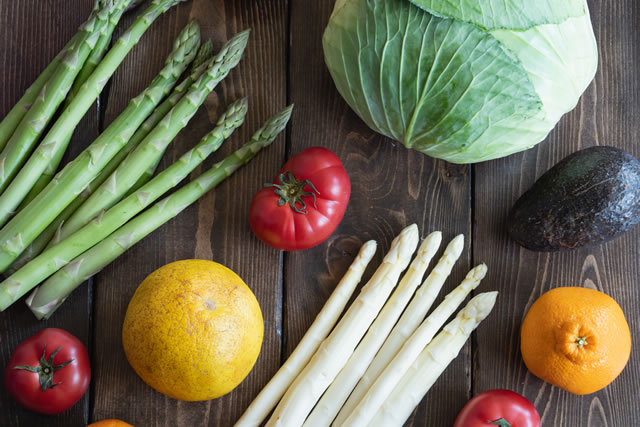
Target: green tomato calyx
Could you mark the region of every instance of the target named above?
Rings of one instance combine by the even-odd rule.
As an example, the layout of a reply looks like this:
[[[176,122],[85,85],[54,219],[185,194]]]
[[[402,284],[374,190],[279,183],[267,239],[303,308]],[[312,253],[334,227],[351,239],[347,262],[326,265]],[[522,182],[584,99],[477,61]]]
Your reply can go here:
[[[281,197],[278,201],[278,206],[289,204],[294,211],[301,214],[307,214],[307,207],[302,197],[307,196],[312,196],[316,209],[316,194],[320,194],[310,180],[297,180],[290,170],[279,175],[278,179],[281,184],[265,184],[265,187],[275,187],[275,193]],[[304,189],[305,185],[308,185],[312,191],[305,191]]]
[[[43,348],[43,353],[40,359],[40,364],[37,366],[21,365],[12,367],[15,369],[20,369],[30,371],[39,375],[40,388],[43,392],[47,390],[47,388],[52,389],[61,383],[53,384],[53,376],[56,371],[63,368],[72,362],[73,362],[74,358],[57,365],[54,365],[54,360],[55,356],[62,347],[57,348],[56,350],[52,352],[48,360],[45,359],[46,351],[46,344]]]
[[[501,419],[493,421],[489,421],[489,425],[490,424],[502,427],[511,427],[511,425],[506,419],[502,418]]]

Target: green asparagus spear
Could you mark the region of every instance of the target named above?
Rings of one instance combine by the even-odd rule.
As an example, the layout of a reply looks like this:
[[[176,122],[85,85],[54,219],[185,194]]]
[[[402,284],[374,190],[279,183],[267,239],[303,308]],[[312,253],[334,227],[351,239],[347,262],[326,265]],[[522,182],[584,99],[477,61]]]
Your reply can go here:
[[[97,178],[88,185],[88,191],[82,192],[88,197],[103,183],[128,155],[153,129],[168,112],[172,109],[194,82],[200,78],[208,68],[206,62],[210,60],[213,55],[213,47],[212,42],[208,41],[201,46],[199,51],[191,66],[192,70],[190,74],[179,85],[175,87],[172,94],[163,101],[143,123],[125,145],[101,172]]]
[[[126,9],[125,12],[126,12],[135,8],[141,4],[143,0],[133,0]]]
[[[147,168],[133,186],[126,192],[124,198],[134,193],[147,182],[152,179],[161,161],[164,154],[164,150],[161,155],[156,159],[155,159],[153,164]]]
[[[196,57],[191,65],[192,72],[185,80],[175,87],[173,93],[159,106],[153,112],[138,129],[123,148],[117,153],[101,171],[87,186],[56,218],[25,250],[6,271],[11,274],[41,253],[46,248],[60,241],[62,225],[111,174],[123,160],[182,97],[191,84],[197,80],[207,69],[206,63],[213,55],[213,46],[209,40],[200,47]],[[153,177],[156,168],[162,157],[160,157],[151,172],[148,168],[145,173],[124,197],[128,196],[136,191],[145,184]]]
[[[66,223],[70,217],[86,200],[116,169],[124,159],[148,134],[160,121],[182,98],[191,85],[200,78],[209,67],[208,62],[213,54],[213,44],[208,41],[201,46],[197,56],[191,65],[192,71],[189,76],[176,87],[171,95],[159,106],[153,112],[138,129],[125,146],[118,152],[98,175],[71,204],[64,209],[60,214],[29,246],[13,264],[17,264],[7,271],[11,272],[25,264],[39,254],[47,247],[51,246],[71,234],[70,228],[65,229],[66,233],[63,235],[62,225]],[[151,179],[154,174],[148,175],[148,169],[145,173],[125,196],[130,195]],[[161,161],[161,155],[156,161]]]
[[[195,59],[192,65],[193,71],[191,75],[187,78],[175,89],[173,94],[148,118],[132,139],[135,143],[135,147],[161,119],[182,97],[191,84],[197,80],[202,75],[206,69],[206,63],[213,54],[213,47],[212,42],[208,41],[202,45],[199,53],[199,57]],[[145,170],[143,174],[133,186],[127,191],[123,197],[126,197],[134,193],[150,180],[152,179],[164,155],[164,150],[157,158],[151,166]],[[140,131],[139,139],[135,138]],[[132,146],[127,153],[128,154],[134,147]]]
[[[0,197],[0,225],[4,224],[26,196],[52,159],[56,156],[59,151],[65,151],[70,135],[78,123],[105,86],[107,81],[115,71],[126,55],[138,41],[144,32],[159,15],[167,10],[172,6],[184,0],[154,0],[150,8],[139,17],[129,29],[116,43],[86,82],[71,104],[66,108],[25,165]]]
[[[121,7],[114,11],[111,15],[108,21],[107,26],[104,31],[100,36],[97,42],[76,78],[65,101],[65,107],[69,105],[73,99],[81,89],[83,84],[85,83],[102,60],[107,51],[112,39],[113,33],[124,12],[131,0],[123,2]]]
[[[154,205],[127,223],[101,242],[75,259],[57,272],[32,293],[26,301],[38,319],[49,318],[75,288],[84,281],[98,272],[136,243],[174,217],[220,183],[243,165],[247,163],[263,148],[267,147],[284,128],[290,117],[292,106],[289,106],[268,121],[263,128],[258,131],[248,143],[196,179]]]
[[[124,159],[148,134],[157,124],[176,104],[182,98],[189,87],[204,74],[208,67],[207,61],[213,56],[213,46],[210,40],[201,46],[191,66],[193,71],[176,87],[171,95],[161,104],[155,110],[144,122],[123,148],[116,154],[100,173],[87,187],[60,215],[30,246],[29,253],[24,256],[23,260],[18,260],[19,264],[37,255],[46,247],[57,231],[58,239],[62,236],[60,227],[111,174]],[[36,184],[41,181],[45,181],[49,172],[45,171]],[[141,178],[136,189],[145,184],[152,176],[145,180]],[[55,174],[53,170],[51,177]],[[40,189],[35,195],[39,194]]]
[[[60,236],[63,239],[82,227],[102,211],[112,206],[133,186],[143,173],[164,151],[177,134],[188,122],[202,104],[206,97],[240,59],[240,54],[245,48],[249,32],[245,31],[232,38],[215,57],[207,62],[207,70],[192,86],[189,90],[175,106],[132,151],[104,183],[92,193],[88,200],[62,225]]]
[[[172,94],[161,104],[155,110],[144,122],[126,144],[85,188],[56,218],[52,223],[48,225],[11,265],[5,272],[11,274],[40,254],[46,248],[60,241],[61,226],[111,174],[130,152],[148,133],[177,102],[192,83],[200,77],[207,68],[202,64],[210,59],[213,54],[213,46],[209,40],[201,46],[191,65],[192,72],[185,80],[175,87]],[[50,164],[47,169],[38,180],[32,191],[38,186],[44,183],[35,194],[29,194],[18,209],[20,212],[51,180],[56,171],[49,171]],[[136,190],[146,183],[150,178],[139,183]]]
[[[247,111],[247,100],[243,99],[232,104],[219,121],[215,129],[202,139],[200,143],[155,178],[141,188],[137,193],[133,194],[102,214],[66,239],[48,249],[0,284],[0,310],[4,310],[11,304],[74,258],[101,241],[184,179],[212,153],[217,150],[220,146],[243,122]],[[14,300],[7,300],[11,289],[19,289],[12,296]]]
[[[199,54],[201,57],[196,59],[192,65],[193,71],[191,75],[187,78],[175,89],[173,94],[158,107],[152,116],[150,116],[132,138],[134,143],[126,153],[127,155],[151,130],[161,119],[182,97],[191,84],[197,80],[207,68],[205,63],[213,54],[213,47],[210,41],[202,45]],[[127,191],[123,197],[126,197],[135,192],[152,178],[164,154],[164,150],[154,162],[152,166],[148,168],[133,186]]]
[[[78,31],[42,72],[39,76],[25,92],[21,99],[15,105],[3,119],[0,123],[0,153],[5,147],[7,142],[11,137],[16,129],[42,89],[61,63],[62,59],[69,49],[76,45],[79,39],[83,34],[88,21],[95,18],[95,14],[103,7],[104,0],[96,0],[94,8],[89,18],[86,23],[82,25]]]
[[[88,197],[86,188],[82,193],[58,215],[55,220],[44,229],[37,237],[34,241],[30,243],[20,255],[5,271],[5,275],[10,275],[14,273],[41,253],[48,247],[60,241],[56,236],[59,232],[62,225]]]
[[[215,52],[211,41],[207,40],[206,42],[201,45],[196,57],[191,65],[191,69],[190,74],[185,81],[192,81],[186,85],[188,86],[183,86],[182,93],[196,80],[204,73],[205,69],[200,67],[202,66],[212,58]]]
[[[102,59],[107,50],[112,38],[113,33],[124,11],[124,8],[120,8],[110,16],[105,32],[101,35],[75,80],[73,85],[66,98],[64,104],[65,109],[75,97],[84,83],[91,75]],[[32,188],[21,203],[17,210],[19,211],[31,202],[48,184],[56,173],[66,151],[59,150],[50,161],[45,170],[35,183]],[[68,136],[69,141],[73,134],[72,133]],[[62,145],[68,146],[68,141]]]
[[[143,123],[125,145],[109,162],[101,171],[95,179],[91,181],[83,191],[60,215],[47,229],[47,242],[39,242],[40,236],[34,241],[34,249],[39,251],[35,255],[39,254],[41,250],[61,240],[62,236],[61,226],[114,171],[127,156],[146,136],[157,124],[175,105],[182,97],[186,91],[207,69],[207,62],[213,55],[212,42],[208,41],[200,47],[196,57],[191,65],[192,71],[179,85],[175,87],[172,94],[162,103],[153,112]],[[136,188],[136,190],[149,181],[150,177]],[[55,234],[56,238],[51,242],[49,242]],[[53,225],[52,230],[48,229]]]
[[[173,93],[162,103],[153,112],[143,123],[129,141],[112,159],[94,180],[90,183],[82,194],[81,200],[76,199],[72,204],[76,206],[64,219],[65,223],[69,217],[116,169],[120,164],[128,155],[148,134],[160,121],[176,104],[184,95],[191,85],[202,76],[207,69],[207,64],[205,64],[213,55],[213,47],[211,42],[208,41],[201,46],[199,51],[191,66],[192,70],[188,77],[183,80],[179,85],[175,87]],[[142,177],[137,185],[136,190],[146,183],[152,176],[143,181]],[[125,196],[130,195],[133,191],[129,191]]]
[[[93,143],[63,169],[45,189],[27,206],[12,218],[0,231],[0,272],[4,271],[20,254],[57,216],[86,186],[100,171],[128,140],[143,121],[166,94],[171,90],[172,86],[194,56],[199,38],[196,24],[190,24],[185,31],[190,36],[185,40],[180,39],[179,44],[170,56],[165,67],[146,90],[132,100],[129,105]],[[95,73],[88,81],[95,77]],[[102,67],[102,62],[97,71]]]
[[[60,105],[64,100],[76,77],[106,27],[108,19],[114,11],[114,6],[110,3],[84,25],[82,34],[71,48],[64,55],[59,65],[45,84],[29,109],[8,141],[0,156],[0,192],[4,191],[21,168],[36,144],[51,119]],[[17,205],[7,209],[13,211]],[[0,206],[5,207],[1,201]]]

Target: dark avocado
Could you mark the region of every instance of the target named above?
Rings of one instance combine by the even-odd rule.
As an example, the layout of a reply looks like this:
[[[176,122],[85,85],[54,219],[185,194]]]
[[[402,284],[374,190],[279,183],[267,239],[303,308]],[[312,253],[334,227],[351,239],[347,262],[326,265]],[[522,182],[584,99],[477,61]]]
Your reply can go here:
[[[616,148],[599,146],[581,150],[568,156],[540,177],[529,190],[520,197],[512,209],[507,220],[509,234],[521,246],[534,251],[554,251],[577,248],[602,243],[612,239],[627,231],[640,222],[640,162],[630,154]]]

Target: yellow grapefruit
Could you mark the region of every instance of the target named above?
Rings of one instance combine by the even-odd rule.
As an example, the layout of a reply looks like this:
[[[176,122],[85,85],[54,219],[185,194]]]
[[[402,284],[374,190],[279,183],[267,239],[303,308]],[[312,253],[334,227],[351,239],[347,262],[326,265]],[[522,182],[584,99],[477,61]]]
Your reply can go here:
[[[248,374],[257,360],[263,339],[263,320],[260,308],[255,296],[239,276],[221,264],[203,260],[185,260],[168,264],[155,271],[140,284],[130,302],[125,317],[122,335],[123,345],[127,359],[138,375],[149,385],[158,391],[173,398],[188,401],[209,400],[223,395],[234,389]]]

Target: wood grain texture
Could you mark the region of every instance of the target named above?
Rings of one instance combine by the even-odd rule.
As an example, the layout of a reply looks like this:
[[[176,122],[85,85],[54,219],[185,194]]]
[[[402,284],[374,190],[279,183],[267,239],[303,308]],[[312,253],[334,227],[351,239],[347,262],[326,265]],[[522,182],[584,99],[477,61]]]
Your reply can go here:
[[[93,4],[83,0],[71,0],[67,2],[68,10],[55,3],[30,0],[19,2],[0,0],[0,68],[3,72],[4,78],[0,80],[0,118],[4,116],[52,59],[75,33],[77,29],[90,13]],[[92,325],[91,311],[92,297],[89,286],[70,296],[69,305],[61,308],[54,318],[46,321],[38,321],[21,300],[0,315],[0,368],[4,369],[13,350],[23,340],[48,327],[62,328],[77,336],[90,350]],[[89,417],[90,391],[69,411],[53,417],[43,416],[24,410],[8,396],[3,385],[0,389],[0,425],[29,427],[40,425],[60,426],[85,425]],[[98,135],[98,110],[95,103],[77,127],[63,162],[76,155]]]
[[[248,206],[252,195],[282,162],[285,146],[283,134],[272,146],[202,199],[128,252],[96,277],[96,319],[94,359],[99,369],[94,379],[95,395],[92,413],[93,420],[116,417],[141,426],[178,426],[231,425],[278,368],[280,360],[280,331],[281,267],[280,254],[265,246],[252,236],[247,221]],[[141,381],[128,364],[121,346],[121,327],[127,305],[137,286],[152,271],[169,262],[190,258],[210,259],[222,263],[238,273],[255,293],[262,308],[265,322],[265,337],[260,358],[249,377],[232,393],[220,399],[197,403],[178,402],[154,391]],[[107,124],[124,108],[126,100],[142,90],[161,67],[173,39],[191,18],[201,22],[203,40],[211,39],[216,49],[237,32],[251,27],[252,33],[244,58],[208,99],[187,127],[172,143],[163,160],[160,168],[170,165],[214,126],[218,116],[231,101],[249,95],[249,111],[244,125],[193,176],[203,171],[248,140],[267,118],[286,106],[286,35],[287,9],[284,0],[265,3],[248,1],[234,2],[194,0],[178,6],[157,21],[119,69],[113,80],[106,112]]]
[[[640,89],[637,76],[640,71],[640,47],[637,29],[640,24],[638,4],[627,0],[612,4],[599,0],[593,0],[589,3],[600,54],[599,70],[594,81],[583,96],[575,110],[562,119],[559,125],[545,141],[532,150],[503,159],[475,166],[474,219],[474,257],[489,264],[488,282],[496,284],[501,293],[495,311],[478,330],[476,357],[474,365],[474,394],[490,389],[506,387],[522,393],[534,403],[540,412],[544,426],[618,426],[637,425],[640,359],[636,353],[618,379],[602,391],[586,396],[576,396],[549,385],[528,372],[522,361],[520,353],[520,324],[531,305],[542,293],[559,286],[585,286],[605,292],[619,302],[631,327],[633,343],[640,339],[640,277],[639,272],[640,232],[638,228],[607,244],[563,253],[541,254],[525,250],[509,240],[505,228],[506,214],[518,197],[532,185],[539,176],[566,156],[580,149],[595,145],[609,145],[618,147],[638,156],[640,104],[637,95]]]

